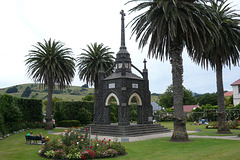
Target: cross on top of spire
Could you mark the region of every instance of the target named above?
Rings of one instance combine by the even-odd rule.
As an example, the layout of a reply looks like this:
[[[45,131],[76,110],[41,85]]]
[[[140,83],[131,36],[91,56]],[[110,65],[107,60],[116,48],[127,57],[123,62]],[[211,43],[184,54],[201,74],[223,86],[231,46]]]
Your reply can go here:
[[[124,12],[124,10],[121,10],[120,14],[122,15],[122,19],[124,19],[124,16],[126,16]]]

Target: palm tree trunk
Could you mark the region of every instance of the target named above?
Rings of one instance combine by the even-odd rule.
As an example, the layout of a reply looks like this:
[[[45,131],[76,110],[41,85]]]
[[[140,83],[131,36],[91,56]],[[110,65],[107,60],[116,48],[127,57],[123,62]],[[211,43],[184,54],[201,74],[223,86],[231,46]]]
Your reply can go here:
[[[174,129],[173,134],[171,138],[171,141],[175,141],[179,142],[180,141],[188,141],[188,135],[186,131],[186,114],[184,113],[183,106],[183,85],[182,87],[183,79],[183,72],[182,55],[182,51],[183,47],[181,43],[175,42],[176,43],[173,42],[172,46],[171,44],[170,57],[170,62],[172,66],[172,73],[173,89],[173,93],[174,113]]]
[[[46,121],[45,130],[51,130],[53,129],[52,116],[53,112],[52,114],[52,99],[53,87],[53,83],[49,82],[48,85],[48,97],[47,102],[46,117]]]
[[[226,114],[224,100],[224,92],[223,85],[222,70],[222,66],[220,61],[219,60],[216,64],[216,71],[217,87],[218,103],[218,119],[219,123],[218,128],[218,134],[231,134],[231,133],[228,126],[226,118]]]

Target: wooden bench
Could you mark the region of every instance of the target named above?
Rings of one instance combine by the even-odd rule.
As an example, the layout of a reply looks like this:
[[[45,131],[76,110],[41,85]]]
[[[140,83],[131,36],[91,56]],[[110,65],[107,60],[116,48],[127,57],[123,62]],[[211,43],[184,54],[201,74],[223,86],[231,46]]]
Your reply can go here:
[[[42,142],[40,144],[45,143],[44,139],[42,137],[38,136],[29,136],[25,135],[26,141],[25,145],[26,144],[28,143],[26,142],[30,142],[30,144],[34,144],[34,143],[31,142],[33,141],[37,142],[40,141]],[[39,144],[40,143],[35,143],[35,144]]]

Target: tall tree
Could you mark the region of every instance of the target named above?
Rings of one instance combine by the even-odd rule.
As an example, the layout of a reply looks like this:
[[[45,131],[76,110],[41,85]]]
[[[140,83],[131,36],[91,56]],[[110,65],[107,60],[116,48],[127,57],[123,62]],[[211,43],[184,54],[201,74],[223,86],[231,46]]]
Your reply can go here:
[[[45,130],[49,130],[53,129],[52,116],[52,96],[53,90],[56,85],[61,89],[65,89],[66,85],[70,85],[74,77],[75,69],[75,60],[71,54],[72,52],[70,48],[65,48],[62,42],[49,39],[47,42],[44,38],[44,43],[38,42],[37,41],[37,45],[33,45],[34,49],[29,51],[30,53],[26,56],[28,57],[25,61],[28,68],[28,73],[31,78],[36,82],[40,82],[45,89],[46,85],[48,89],[48,94],[46,114],[46,121]]]
[[[137,11],[143,11],[131,21],[132,25],[132,34],[136,34],[136,40],[139,40],[139,48],[142,48],[147,45],[149,39],[150,39],[148,51],[148,56],[158,58],[163,61],[164,59],[169,60],[172,66],[172,76],[174,99],[174,131],[170,141],[188,141],[188,136],[186,130],[186,116],[183,110],[183,91],[182,87],[183,79],[182,51],[185,46],[190,56],[200,53],[204,51],[204,44],[208,43],[204,35],[208,34],[213,35],[207,27],[212,27],[210,21],[206,23],[208,18],[203,7],[203,5],[195,0],[141,0],[140,4],[131,9],[130,8],[130,13]],[[135,2],[140,0],[132,0],[128,2]]]
[[[202,54],[196,55],[198,56],[193,59],[207,69],[209,64],[216,72],[217,93],[218,99],[218,118],[219,122],[218,133],[221,134],[226,134],[231,133],[228,126],[226,118],[225,106],[224,101],[224,95],[223,82],[222,69],[225,65],[231,68],[231,65],[237,65],[239,61],[240,37],[240,15],[236,13],[236,11],[232,9],[229,5],[230,5],[227,1],[217,0],[212,0],[210,5],[206,4],[206,8],[213,14],[212,21],[216,25],[219,32],[219,36],[214,38],[214,45],[206,45],[207,50]]]
[[[93,44],[87,45],[87,49],[83,49],[84,53],[81,53],[77,60],[78,62],[77,61],[78,72],[80,80],[86,81],[87,84],[94,85],[95,92],[94,99],[96,98],[96,93],[98,89],[98,73],[102,63],[103,70],[106,71],[110,68],[109,72],[105,74],[108,75],[114,71],[110,69],[113,66],[114,62],[113,52],[111,52],[109,47],[108,46],[104,46],[104,44],[97,44],[96,42]]]

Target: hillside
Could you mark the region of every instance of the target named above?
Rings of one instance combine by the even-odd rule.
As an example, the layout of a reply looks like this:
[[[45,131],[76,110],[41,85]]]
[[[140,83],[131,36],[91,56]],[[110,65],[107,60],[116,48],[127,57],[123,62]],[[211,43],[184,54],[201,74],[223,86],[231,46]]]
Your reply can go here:
[[[31,83],[33,84],[26,84],[18,85],[6,88],[4,88],[0,89],[0,94],[7,94],[12,95],[18,97],[22,97],[23,93],[24,93],[25,97],[30,98],[35,98],[44,100],[47,99],[47,94],[48,90],[43,88],[42,87],[41,89],[39,84]],[[56,86],[56,90],[53,91],[53,98],[55,97],[60,98],[64,100],[71,101],[80,101],[81,99],[87,95],[93,95],[94,93],[94,88],[90,88],[75,86],[70,86],[63,90],[59,90]],[[159,94],[153,93],[151,96],[151,102],[156,102],[158,98]],[[31,94],[26,94],[29,93]]]
[[[6,88],[4,88],[0,89],[0,94],[7,94],[19,97],[21,97],[24,91],[30,93],[30,94],[31,95],[27,94],[27,97],[32,98],[34,97],[35,98],[44,100],[47,99],[48,90],[43,88],[41,88],[39,84],[21,84],[23,85],[18,85]],[[78,101],[83,100],[81,99],[87,95],[91,95],[94,94],[94,90],[93,88],[89,88],[74,86],[70,86],[63,90],[59,90],[57,86],[56,88],[57,89],[53,91],[53,97],[61,98],[65,100],[72,101]],[[27,88],[28,86],[28,90]],[[28,91],[25,91],[26,90]]]

